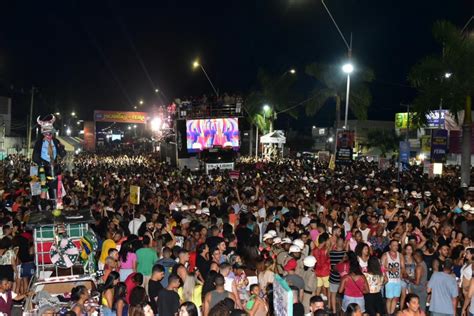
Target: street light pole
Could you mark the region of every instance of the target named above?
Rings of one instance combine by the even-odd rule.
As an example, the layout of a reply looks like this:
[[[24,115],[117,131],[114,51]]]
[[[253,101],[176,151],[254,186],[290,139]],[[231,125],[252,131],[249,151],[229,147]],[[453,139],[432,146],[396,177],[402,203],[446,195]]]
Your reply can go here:
[[[27,135],[27,156],[29,159],[30,155],[31,142],[32,122],[33,110],[34,102],[34,98],[35,88],[36,87],[32,86],[31,93],[31,98],[30,107],[29,118],[27,126],[28,126]]]
[[[347,49],[347,52],[348,64],[350,64],[352,52],[352,32],[350,38],[350,42],[347,41],[340,29],[329,9],[325,3],[324,0],[321,0],[322,3],[331,20],[336,28],[344,43]],[[348,116],[349,101],[350,89],[350,73],[352,70],[349,72],[343,71],[347,73],[347,78],[346,99],[345,116],[343,129],[347,129],[348,128],[347,124]],[[338,128],[337,126],[336,129]]]
[[[219,97],[219,94],[217,90],[211,80],[201,63],[197,60],[193,62],[193,68],[195,68],[200,67],[203,72],[205,75],[213,90],[217,97]]]

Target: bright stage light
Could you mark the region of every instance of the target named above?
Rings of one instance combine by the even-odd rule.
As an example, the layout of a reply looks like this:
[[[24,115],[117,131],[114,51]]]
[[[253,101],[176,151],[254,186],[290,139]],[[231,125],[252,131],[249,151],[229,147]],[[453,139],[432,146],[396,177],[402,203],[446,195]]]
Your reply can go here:
[[[155,132],[159,131],[161,129],[162,125],[162,119],[160,117],[156,117],[151,120],[151,130]]]

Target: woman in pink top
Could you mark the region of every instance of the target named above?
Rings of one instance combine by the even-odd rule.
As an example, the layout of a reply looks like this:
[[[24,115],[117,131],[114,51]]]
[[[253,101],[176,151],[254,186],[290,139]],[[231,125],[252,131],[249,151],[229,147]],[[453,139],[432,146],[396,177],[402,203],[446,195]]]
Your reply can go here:
[[[119,253],[120,267],[120,282],[124,282],[131,273],[136,272],[136,266],[137,258],[135,253],[131,242],[127,242],[123,244]]]
[[[358,262],[357,257],[353,252],[348,252],[349,262],[349,273],[341,279],[341,283],[339,289],[339,293],[344,294],[344,297],[342,303],[342,310],[345,312],[348,305],[352,303],[357,303],[360,307],[363,313],[365,310],[365,305],[364,294],[369,293],[369,287],[366,278],[362,272]]]

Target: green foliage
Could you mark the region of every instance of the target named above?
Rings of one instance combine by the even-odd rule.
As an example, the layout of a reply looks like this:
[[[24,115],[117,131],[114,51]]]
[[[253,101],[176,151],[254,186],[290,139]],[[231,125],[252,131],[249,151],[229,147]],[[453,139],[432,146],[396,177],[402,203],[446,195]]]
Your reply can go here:
[[[293,76],[288,73],[278,76],[273,76],[262,69],[260,69],[257,76],[258,82],[258,89],[250,92],[247,96],[245,102],[245,106],[250,122],[257,125],[261,131],[268,131],[270,126],[271,116],[275,117],[275,113],[288,108],[289,101],[291,94],[291,88],[295,81],[295,76]],[[264,104],[268,104],[274,110],[268,110],[265,114],[265,120],[263,114],[264,114],[263,107]],[[296,112],[286,112],[295,117],[296,117]]]
[[[329,101],[333,100],[337,102],[345,103],[346,92],[347,76],[341,70],[340,66],[314,63],[306,66],[306,73],[316,79],[322,85],[314,88],[311,93],[311,101],[308,102],[305,109],[308,116],[313,116],[318,113],[321,108]],[[367,84],[374,80],[374,74],[372,70],[364,68],[357,68],[355,72],[351,75],[351,81],[349,107],[357,119],[363,120],[367,119],[367,112],[372,100],[371,94]]]
[[[474,87],[474,41],[472,37],[464,36],[459,29],[449,22],[445,21],[439,21],[434,24],[433,31],[434,38],[440,45],[440,50],[438,54],[428,56],[420,60],[417,64],[413,66],[408,76],[408,79],[412,86],[418,90],[418,94],[414,101],[414,109],[417,113],[415,119],[419,125],[425,123],[425,115],[431,111],[438,108],[442,98],[443,101],[443,108],[449,109],[451,113],[457,114],[458,111],[464,110],[467,96],[472,96]],[[452,73],[451,77],[446,78],[445,73]]]
[[[387,153],[393,152],[398,150],[400,141],[404,138],[396,134],[394,130],[373,130],[368,132],[367,137],[367,142],[363,145],[368,149],[377,148],[381,151],[381,156],[385,157]]]

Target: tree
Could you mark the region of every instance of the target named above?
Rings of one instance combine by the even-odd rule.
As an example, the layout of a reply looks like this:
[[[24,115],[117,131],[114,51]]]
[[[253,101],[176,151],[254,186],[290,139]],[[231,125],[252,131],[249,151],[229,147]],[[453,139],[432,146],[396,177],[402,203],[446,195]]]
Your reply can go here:
[[[251,124],[255,124],[262,131],[273,131],[273,122],[276,117],[277,112],[288,107],[289,100],[291,94],[290,89],[295,81],[295,77],[290,75],[286,72],[281,75],[276,77],[271,75],[262,69],[260,69],[257,76],[259,88],[249,93],[245,101],[245,107]],[[263,107],[266,103],[270,109],[264,113]],[[292,115],[291,111],[289,114]]]
[[[386,157],[386,154],[398,150],[400,141],[402,140],[402,137],[396,134],[394,130],[370,130],[367,135],[367,140],[364,145],[367,149],[378,148],[380,151],[382,157]]]
[[[317,79],[320,85],[316,86],[311,92],[310,101],[306,104],[305,111],[308,116],[314,116],[327,102],[331,101],[335,102],[336,108],[336,127],[340,127],[339,120],[340,122],[341,103],[345,101],[346,95],[346,83],[347,77],[341,70],[339,66],[314,63],[306,66],[306,73],[311,76]],[[372,70],[368,69],[360,68],[351,76],[351,81],[349,105],[350,109],[357,119],[363,120],[367,119],[368,108],[371,104],[372,98],[368,85],[374,78],[374,74]]]
[[[409,82],[418,90],[418,94],[414,101],[415,120],[420,123],[424,122],[426,114],[437,108],[440,103],[457,117],[458,112],[464,110],[464,119],[462,127],[461,183],[469,185],[470,181],[471,133],[472,118],[471,113],[471,99],[474,87],[474,39],[464,34],[451,23],[446,21],[439,21],[434,24],[433,33],[435,39],[442,48],[438,54],[428,56],[419,61],[411,70],[408,76]]]

